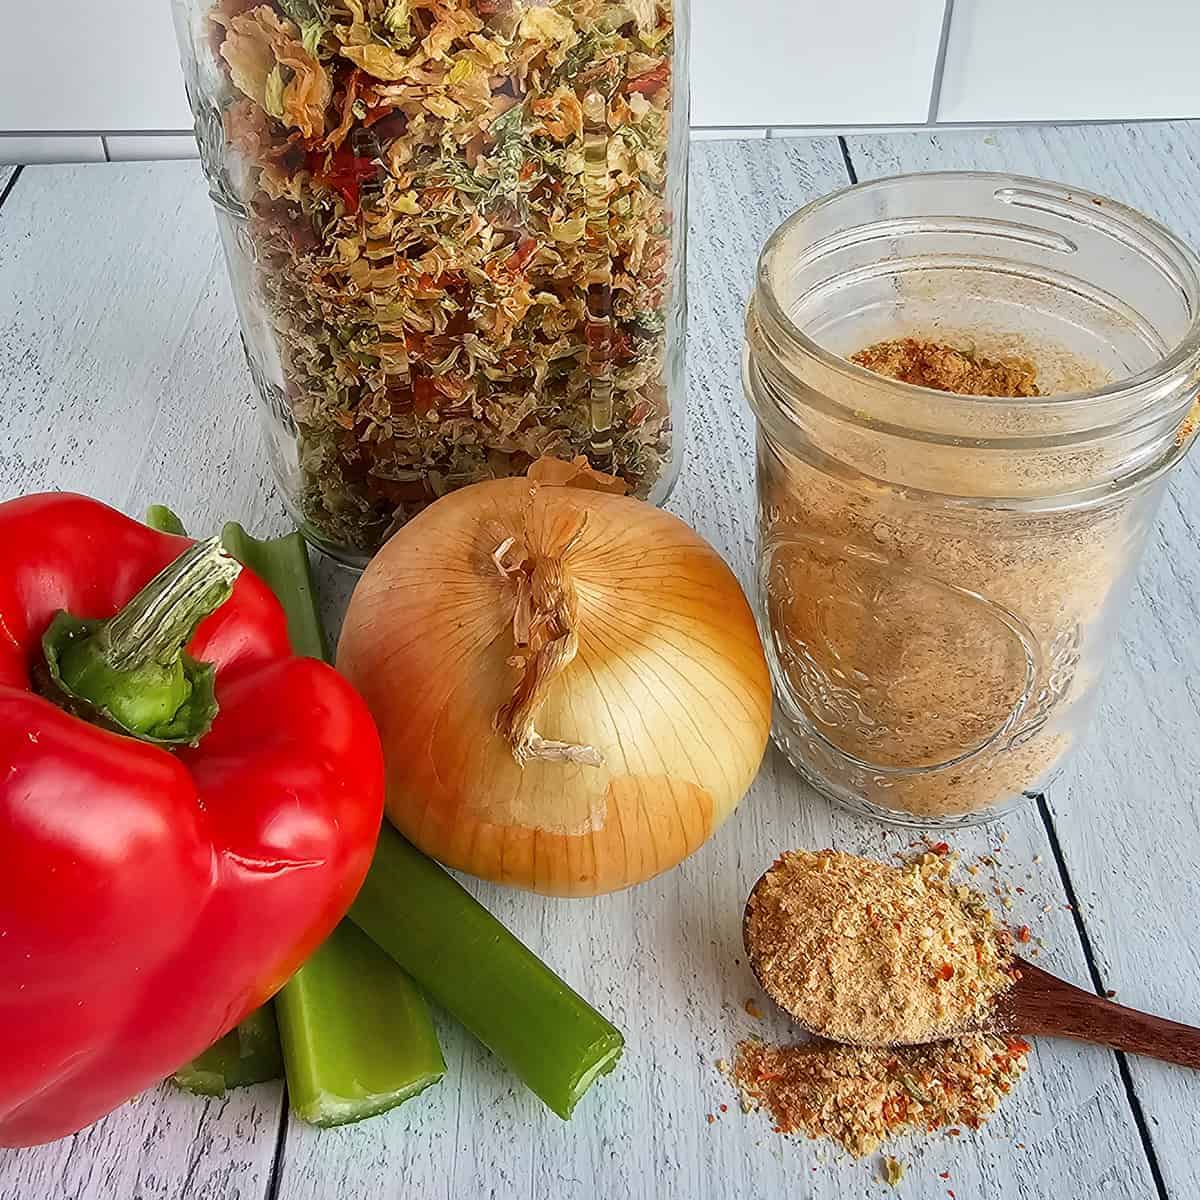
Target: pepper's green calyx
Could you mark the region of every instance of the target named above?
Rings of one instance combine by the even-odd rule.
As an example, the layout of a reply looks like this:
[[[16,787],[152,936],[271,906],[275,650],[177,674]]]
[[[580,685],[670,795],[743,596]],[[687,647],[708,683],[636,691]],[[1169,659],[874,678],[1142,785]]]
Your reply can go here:
[[[242,568],[215,537],[196,544],[154,577],[122,610],[109,620],[81,620],[66,612],[57,613],[42,640],[50,694],[68,710],[92,722],[148,742],[166,745],[195,744],[210,728],[218,710],[214,689],[214,668],[191,658],[184,650],[201,622],[229,598]]]

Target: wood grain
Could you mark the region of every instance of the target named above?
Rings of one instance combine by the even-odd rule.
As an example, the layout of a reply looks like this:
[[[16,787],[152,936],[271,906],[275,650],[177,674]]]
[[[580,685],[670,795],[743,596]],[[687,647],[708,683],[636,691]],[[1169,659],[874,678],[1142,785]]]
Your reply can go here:
[[[630,1048],[618,1072],[600,1082],[568,1126],[547,1112],[456,1027],[442,1023],[449,1077],[419,1100],[356,1128],[324,1132],[290,1122],[277,1186],[283,1200],[417,1196],[559,1197],[841,1197],[877,1195],[877,1162],[850,1163],[814,1145],[778,1140],[763,1117],[743,1114],[715,1065],[741,1036],[789,1036],[781,1015],[755,1020],[741,1006],[751,996],[768,1009],[740,950],[740,914],[751,883],[782,848],[831,846],[887,856],[913,840],[831,809],[773,753],[745,803],[711,842],[678,870],[625,894],[567,903],[468,883],[497,915],[625,1030]],[[88,169],[28,168],[0,221],[0,498],[38,487],[74,486],[137,512],[151,500],[173,503],[197,532],[236,515],[257,533],[281,528],[285,518],[265,468],[206,195],[193,163]],[[723,552],[747,586],[752,578],[754,525],[751,420],[742,399],[738,366],[743,309],[759,245],[783,216],[808,199],[847,183],[835,140],[697,144],[690,220],[689,459],[673,506]],[[1038,1045],[1031,1075],[981,1134],[903,1146],[910,1173],[893,1195],[908,1199],[945,1196],[944,1170],[962,1198],[1043,1200],[1078,1179],[1080,1193],[1141,1200],[1154,1193],[1150,1173],[1112,1056],[1094,1048],[1052,1041]],[[279,1090],[263,1087],[223,1104],[153,1092],[75,1139],[45,1149],[0,1154],[0,1198],[262,1197],[270,1180]],[[1041,822],[1031,807],[998,827],[952,838],[967,857],[992,854],[974,883],[997,888],[1005,878],[1024,889],[1007,916],[1047,939],[1041,961],[1062,975],[1086,981],[1087,967]],[[329,623],[335,626],[353,577],[324,562],[319,569]]]
[[[1200,660],[1193,620],[1200,589],[1199,527],[1200,459],[1192,453],[1173,475],[1114,653],[1097,718],[1067,778],[1048,796],[1055,826],[1079,900],[1102,989],[1114,989],[1123,1002],[1193,1024],[1200,1023],[1200,872],[1195,868],[1200,831],[1200,684]],[[1200,217],[1194,200],[1200,176],[1200,122],[1174,122],[1151,125],[1021,129],[847,138],[851,158],[861,178],[904,171],[943,169],[1010,170],[1077,184],[1126,202],[1159,219],[1195,246],[1200,245]],[[1200,1074],[1135,1057],[1128,1065],[1170,1196],[1185,1200],[1200,1194]]]

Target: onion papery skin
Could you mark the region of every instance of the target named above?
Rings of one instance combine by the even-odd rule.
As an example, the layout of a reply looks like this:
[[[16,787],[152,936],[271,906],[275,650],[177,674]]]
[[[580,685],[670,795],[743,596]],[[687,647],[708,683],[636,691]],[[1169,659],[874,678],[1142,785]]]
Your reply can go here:
[[[371,562],[352,597],[339,646],[338,666],[365,697],[386,748],[388,817],[414,845],[445,864],[492,881],[554,895],[588,896],[625,888],[670,869],[702,845],[739,802],[758,772],[770,729],[771,699],[769,678],[752,613],[732,572],[715,551],[681,520],[640,500],[504,478],[449,493],[401,529]],[[578,531],[561,558],[578,597],[578,652],[552,685],[535,722],[542,737],[596,748],[603,765],[533,760],[520,767],[494,723],[521,674],[512,630],[517,587],[495,562],[494,553],[510,536],[534,555],[561,548],[570,529]]]

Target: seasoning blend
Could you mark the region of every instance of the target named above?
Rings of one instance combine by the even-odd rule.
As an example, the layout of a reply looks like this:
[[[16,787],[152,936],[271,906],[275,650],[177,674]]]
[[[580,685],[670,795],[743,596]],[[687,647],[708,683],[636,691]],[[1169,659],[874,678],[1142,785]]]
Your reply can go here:
[[[994,1022],[994,1005],[1016,978],[1008,933],[998,926],[983,895],[951,881],[952,861],[930,854],[901,868],[831,850],[784,853],[759,881],[747,902],[743,934],[754,972],[772,997],[812,1032],[834,1040],[778,1046],[751,1039],[740,1043],[728,1072],[741,1091],[745,1108],[768,1108],[778,1132],[835,1140],[856,1157],[867,1154],[887,1139],[907,1131],[980,1126],[1025,1072],[1030,1046],[1022,1040],[978,1031]]]
[[[240,313],[245,350],[262,406],[270,458],[286,500],[310,542],[360,566],[393,530],[451,489],[481,480],[520,474],[541,457],[586,455],[593,466],[619,475],[638,497],[664,500],[679,468],[683,410],[684,256],[687,129],[686,0],[561,0],[553,5],[500,0],[173,0],[195,124]]]
[[[855,810],[905,824],[956,825],[992,819],[1047,784],[1087,723],[1120,611],[1167,476],[1194,439],[1192,409],[1200,379],[1200,261],[1164,228],[1109,200],[1035,180],[981,173],[944,173],[879,180],[810,204],[783,224],[764,249],[748,319],[744,385],[758,421],[760,612],[777,699],[776,741],[813,785]]]

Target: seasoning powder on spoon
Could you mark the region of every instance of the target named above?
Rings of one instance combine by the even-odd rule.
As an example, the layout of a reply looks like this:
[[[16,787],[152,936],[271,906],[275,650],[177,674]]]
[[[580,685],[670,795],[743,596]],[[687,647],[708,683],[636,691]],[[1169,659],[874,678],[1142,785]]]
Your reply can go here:
[[[977,1027],[1000,994],[1014,983],[1009,933],[996,923],[983,895],[950,882],[951,862],[932,854],[901,868],[832,850],[816,852],[796,851],[783,855],[757,884],[747,906],[744,937],[756,975],[778,1004],[815,1033],[841,1042],[875,1046],[928,1042]]]

